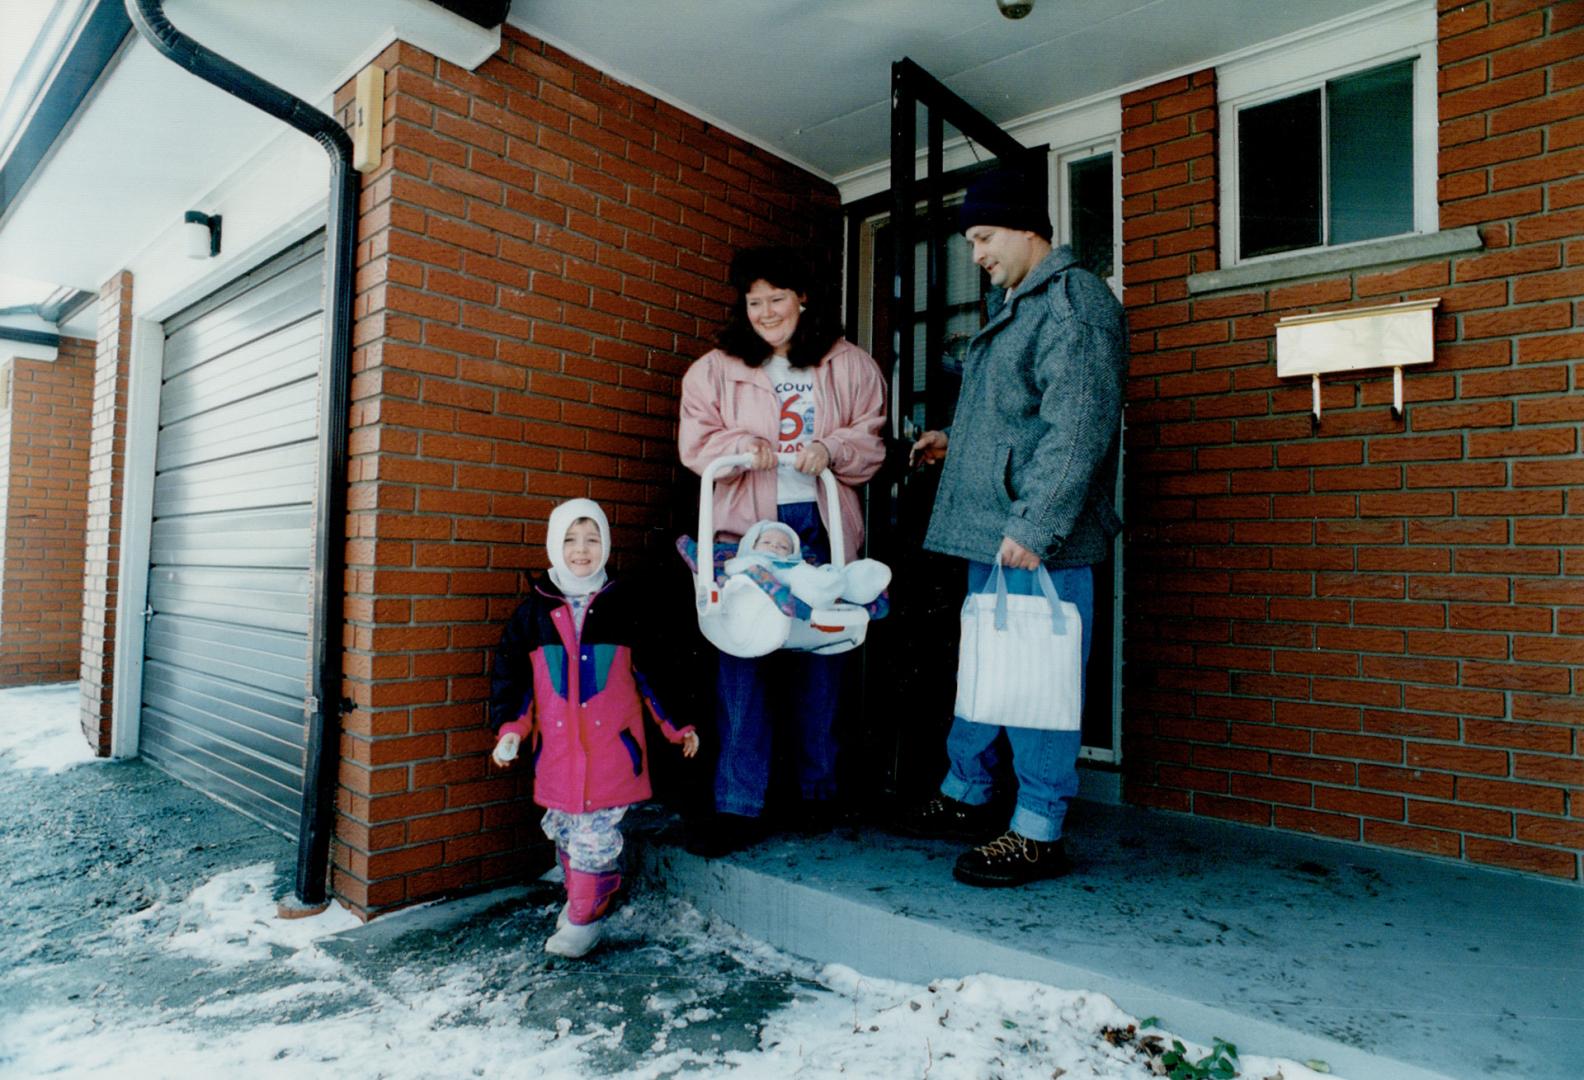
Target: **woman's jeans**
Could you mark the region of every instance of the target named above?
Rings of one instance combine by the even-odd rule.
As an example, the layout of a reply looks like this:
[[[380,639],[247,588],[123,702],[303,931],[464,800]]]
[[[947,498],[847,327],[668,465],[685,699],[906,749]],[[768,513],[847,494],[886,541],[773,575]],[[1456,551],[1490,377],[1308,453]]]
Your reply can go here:
[[[836,744],[833,731],[845,655],[821,656],[805,652],[779,651],[760,658],[741,658],[719,654],[716,713],[719,754],[714,787],[715,809],[720,812],[755,817],[762,813],[771,775],[773,714],[779,712],[783,726],[795,735],[797,751],[797,779],[802,798],[815,802],[835,797]],[[821,564],[829,560],[829,544],[815,502],[781,504],[777,517],[798,531],[805,557]]]
[[[939,790],[946,796],[971,805],[982,805],[990,801],[997,735],[1004,731],[1011,748],[1013,769],[1018,783],[1016,806],[1009,825],[1013,832],[1037,841],[1051,841],[1060,837],[1068,803],[1078,790],[1077,761],[1081,732],[1005,727],[976,723],[955,716],[946,742],[951,767]],[[1060,598],[1077,606],[1082,622],[1082,657],[1086,666],[1090,654],[1094,601],[1093,568],[1085,566],[1048,571]],[[1009,594],[1041,595],[1035,571],[1005,570]],[[981,592],[992,577],[994,564],[968,562],[968,586],[970,593]]]

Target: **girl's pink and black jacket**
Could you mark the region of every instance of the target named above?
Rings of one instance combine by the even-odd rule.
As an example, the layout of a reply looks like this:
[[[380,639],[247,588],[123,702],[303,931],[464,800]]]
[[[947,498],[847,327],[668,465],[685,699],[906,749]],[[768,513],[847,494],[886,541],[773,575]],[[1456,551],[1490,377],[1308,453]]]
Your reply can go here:
[[[634,662],[633,652],[639,638],[639,594],[614,580],[590,598],[580,635],[566,598],[548,577],[540,577],[508,623],[494,657],[489,718],[498,735],[512,731],[524,739],[520,754],[534,770],[534,802],[547,808],[578,814],[641,802],[651,797],[644,723],[645,704],[667,740],[679,744],[693,727],[676,728]]]

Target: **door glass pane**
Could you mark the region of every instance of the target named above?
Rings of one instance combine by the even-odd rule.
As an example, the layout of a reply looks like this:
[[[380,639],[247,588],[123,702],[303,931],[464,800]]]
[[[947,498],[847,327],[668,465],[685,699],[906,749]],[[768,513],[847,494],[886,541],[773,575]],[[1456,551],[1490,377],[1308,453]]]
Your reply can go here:
[[[1321,94],[1318,89],[1240,111],[1238,115],[1238,179],[1240,255],[1248,257],[1321,245]]]
[[[1114,212],[1112,166],[1112,155],[1107,153],[1071,163],[1068,167],[1068,206],[1071,225],[1071,245],[1080,265],[1106,280],[1114,275]]]
[[[1330,82],[1327,88],[1330,189],[1330,218],[1329,243],[1336,244],[1412,232],[1413,221],[1412,59]]]
[[[910,363],[901,368],[907,383],[899,388],[906,403],[903,421],[910,431],[926,429],[926,402],[932,398],[949,413],[955,404],[966,344],[983,322],[983,276],[972,261],[972,248],[960,233],[947,233],[942,254],[946,301],[944,341],[933,346],[941,357],[943,386],[928,388],[926,358],[930,351],[927,317],[927,240],[921,239],[914,244],[915,307],[913,349]],[[873,246],[877,252],[891,252],[891,226],[887,223],[876,227]],[[947,206],[946,213],[955,216],[955,207]]]

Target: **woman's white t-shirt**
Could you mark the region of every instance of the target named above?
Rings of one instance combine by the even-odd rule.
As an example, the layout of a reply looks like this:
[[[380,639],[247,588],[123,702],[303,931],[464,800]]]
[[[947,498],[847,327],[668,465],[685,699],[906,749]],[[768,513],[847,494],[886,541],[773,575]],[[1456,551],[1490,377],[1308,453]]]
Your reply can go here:
[[[762,365],[780,401],[780,422],[776,449],[778,453],[795,454],[806,448],[814,439],[815,404],[814,389],[814,372],[812,368],[793,368],[786,357],[773,355]],[[777,504],[815,501],[816,496],[816,477],[799,472],[790,465],[780,464],[777,470]]]

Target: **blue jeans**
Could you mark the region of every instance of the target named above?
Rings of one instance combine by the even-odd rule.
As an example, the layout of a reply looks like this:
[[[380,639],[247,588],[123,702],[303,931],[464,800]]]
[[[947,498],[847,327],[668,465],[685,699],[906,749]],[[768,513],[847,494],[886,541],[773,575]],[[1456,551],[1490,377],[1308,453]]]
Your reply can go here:
[[[716,715],[719,752],[714,785],[715,808],[720,812],[756,817],[762,813],[771,773],[773,712],[769,691],[773,677],[785,678],[785,690],[774,703],[785,707],[784,722],[794,731],[797,742],[797,779],[802,798],[815,802],[835,797],[836,744],[833,729],[845,657],[781,651],[756,659],[719,654]],[[828,562],[829,544],[814,502],[780,505],[778,518],[798,531],[805,555],[818,563]]]
[[[947,741],[950,768],[939,789],[946,796],[975,806],[990,801],[997,735],[1004,731],[1011,747],[1013,768],[1018,784],[1016,806],[1009,825],[1012,830],[1032,840],[1051,841],[1060,837],[1068,803],[1078,790],[1077,760],[1081,739],[1081,732],[997,727],[954,717]],[[1093,568],[1086,566],[1048,571],[1060,598],[1077,606],[1082,622],[1082,656],[1086,665],[1090,653],[1094,604]],[[1006,570],[1007,590],[1012,594],[1040,595],[1037,577],[1033,571]],[[982,591],[994,572],[993,564],[968,562],[968,591]]]

